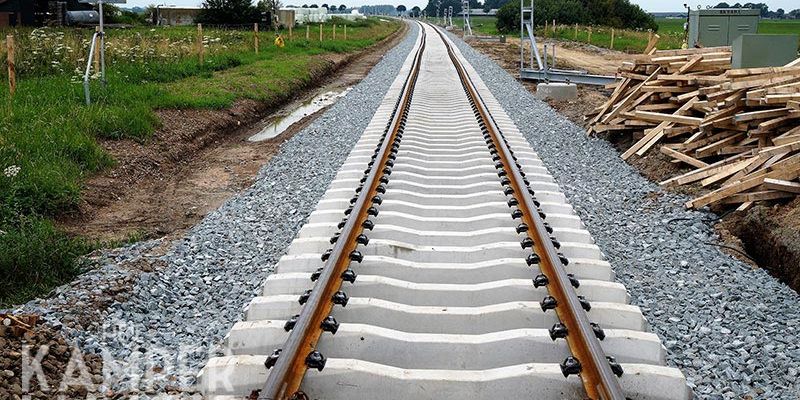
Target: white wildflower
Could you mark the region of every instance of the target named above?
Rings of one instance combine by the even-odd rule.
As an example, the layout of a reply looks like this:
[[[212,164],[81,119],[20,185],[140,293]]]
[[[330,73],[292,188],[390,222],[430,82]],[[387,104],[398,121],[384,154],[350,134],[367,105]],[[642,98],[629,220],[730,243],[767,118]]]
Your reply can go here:
[[[11,178],[15,177],[19,173],[21,169],[18,165],[12,165],[4,169],[4,175],[9,178]]]

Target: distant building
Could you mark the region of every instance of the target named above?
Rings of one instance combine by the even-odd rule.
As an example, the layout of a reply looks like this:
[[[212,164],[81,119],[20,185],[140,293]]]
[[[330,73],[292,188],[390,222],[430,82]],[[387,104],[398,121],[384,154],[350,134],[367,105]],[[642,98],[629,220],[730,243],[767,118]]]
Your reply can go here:
[[[496,16],[497,14],[498,9],[491,9],[488,11],[483,11],[485,10],[479,8],[475,9],[471,8],[469,11],[469,15],[472,16]],[[461,16],[461,13],[457,14]],[[455,12],[454,15],[455,17]]]
[[[35,5],[33,2],[26,0],[0,0],[0,27],[7,26],[32,25],[36,24],[35,11]]]
[[[333,17],[351,20],[356,20],[366,17],[357,10],[353,10],[349,13],[333,14],[328,13],[328,9],[322,7],[314,8],[283,7],[278,12],[278,23],[284,26],[292,24],[318,23],[327,21]]]
[[[61,25],[67,23],[67,13],[70,11],[86,11],[92,9],[90,5],[78,2],[77,0],[0,0],[0,27],[7,26],[22,26]]]
[[[296,26],[295,13],[294,8],[285,8],[277,11],[277,20],[278,26],[285,28],[291,26]]]
[[[154,12],[151,16],[154,25],[162,26],[193,25],[202,8],[200,7],[185,7],[163,6],[157,6]]]

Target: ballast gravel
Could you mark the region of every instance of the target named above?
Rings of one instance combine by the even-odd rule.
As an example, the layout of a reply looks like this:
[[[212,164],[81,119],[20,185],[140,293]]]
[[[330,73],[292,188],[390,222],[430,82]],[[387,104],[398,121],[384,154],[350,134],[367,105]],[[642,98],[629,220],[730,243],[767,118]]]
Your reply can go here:
[[[616,271],[618,280],[630,290],[632,304],[639,305],[668,350],[668,362],[683,371],[699,399],[800,399],[800,296],[761,269],[755,269],[723,253],[716,245],[722,243],[711,226],[715,216],[707,212],[686,210],[683,205],[688,198],[664,190],[646,179],[620,158],[616,150],[605,140],[587,137],[583,130],[537,99],[515,79],[490,59],[451,34],[459,49],[470,62],[540,157],[584,222]]]
[[[281,145],[279,152],[262,169],[253,185],[208,215],[180,241],[157,260],[166,264],[155,271],[138,274],[125,298],[111,304],[106,315],[101,315],[88,331],[64,326],[63,331],[86,352],[103,354],[106,370],[114,373],[107,384],[117,392],[139,393],[141,398],[166,392],[186,392],[194,382],[197,373],[234,323],[241,319],[243,307],[257,294],[263,282],[316,205],[370,120],[414,44],[419,29],[413,24],[402,42],[384,55],[382,59],[360,83],[315,121]],[[73,284],[60,288],[52,298],[28,303],[24,309],[44,313],[46,319],[56,324],[76,313],[65,304],[78,293],[72,289],[80,287],[83,294],[96,289],[108,277],[118,280],[131,275],[120,267],[118,261],[147,257],[140,252],[153,248],[155,243],[122,250],[101,267],[83,275]]]

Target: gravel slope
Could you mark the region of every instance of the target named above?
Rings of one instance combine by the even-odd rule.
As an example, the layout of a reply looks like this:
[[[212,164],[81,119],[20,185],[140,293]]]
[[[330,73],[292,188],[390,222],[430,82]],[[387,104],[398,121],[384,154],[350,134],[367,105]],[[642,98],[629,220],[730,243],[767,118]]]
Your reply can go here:
[[[312,211],[373,115],[414,43],[418,27],[414,25],[400,44],[386,54],[365,79],[315,121],[281,145],[281,149],[260,172],[252,187],[227,202],[210,214],[158,260],[163,266],[154,272],[141,274],[131,283],[132,291],[126,300],[114,302],[94,331],[75,330],[65,323],[66,334],[88,352],[103,353],[106,367],[117,365],[135,369],[120,370],[116,376],[124,381],[117,389],[137,389],[150,393],[160,392],[165,388],[187,389],[194,381],[194,376],[233,324],[241,318],[242,309],[257,292],[263,281]],[[59,289],[53,298],[29,303],[25,309],[44,313],[49,321],[68,320],[81,311],[68,306],[71,300],[95,290],[106,290],[108,279],[119,282],[130,275],[120,263],[144,256],[157,242],[121,250],[104,259],[106,265],[80,277],[77,282]],[[152,371],[154,366],[165,371],[143,380],[121,378],[123,374]]]
[[[660,189],[619,158],[618,153],[604,140],[587,138],[584,131],[535,98],[510,75],[490,59],[451,35],[461,51],[472,64],[539,155],[574,207],[632,295],[632,303],[639,305],[667,347],[669,363],[683,370],[699,398],[719,399],[730,398],[800,399],[800,383],[797,376],[800,368],[800,296],[762,270],[755,270],[723,253],[713,245],[720,242],[709,222],[715,218],[712,214],[685,210],[683,204],[687,198]]]

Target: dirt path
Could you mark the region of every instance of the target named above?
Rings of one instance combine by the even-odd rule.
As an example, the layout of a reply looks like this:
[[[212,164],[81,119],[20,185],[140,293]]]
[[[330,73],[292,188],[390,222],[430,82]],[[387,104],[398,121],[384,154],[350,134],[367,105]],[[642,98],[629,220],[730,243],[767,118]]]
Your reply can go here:
[[[538,47],[540,54],[544,55],[544,44],[548,45],[549,54],[552,55],[552,45],[556,44],[556,68],[584,70],[594,74],[609,75],[614,75],[622,62],[631,59],[631,55],[626,53],[602,48],[577,42],[545,40],[537,39]],[[519,64],[519,47],[520,39],[516,37],[508,37],[505,43],[470,42],[470,44],[499,61],[502,57],[502,66],[508,70],[510,66],[516,71]],[[527,58],[531,54],[526,50]]]
[[[261,167],[278,151],[280,145],[318,116],[324,109],[302,120],[277,137],[260,142],[250,142],[246,139],[260,130],[275,115],[283,114],[323,91],[342,90],[359,82],[381,58],[383,54],[403,38],[408,28],[404,25],[399,31],[358,55],[342,56],[327,56],[317,63],[312,75],[320,77],[314,86],[305,88],[292,99],[276,106],[261,104],[249,100],[237,101],[233,107],[223,110],[161,110],[157,113],[163,125],[146,144],[130,140],[101,141],[102,146],[116,159],[116,166],[87,180],[83,192],[83,202],[76,213],[61,216],[57,221],[59,226],[73,234],[104,242],[109,242],[158,237],[179,232],[192,226],[209,212],[217,208],[227,199],[250,185]]]

